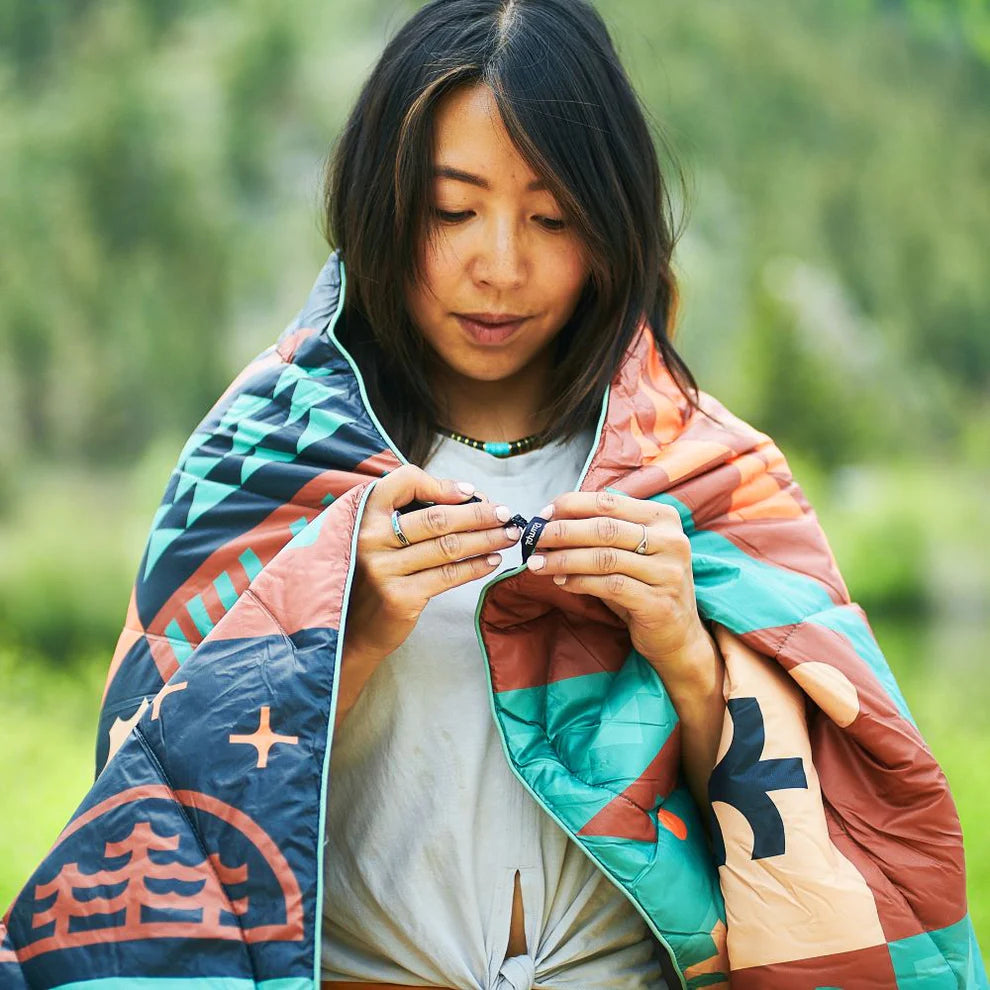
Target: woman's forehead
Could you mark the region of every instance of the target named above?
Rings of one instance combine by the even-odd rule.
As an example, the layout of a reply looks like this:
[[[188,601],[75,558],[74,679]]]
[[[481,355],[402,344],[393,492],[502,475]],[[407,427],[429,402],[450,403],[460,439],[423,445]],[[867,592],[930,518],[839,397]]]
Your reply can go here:
[[[504,183],[525,188],[527,192],[547,189],[545,182],[533,170],[512,141],[502,119],[493,91],[483,82],[458,88],[439,101],[434,117],[433,176],[438,181],[461,182],[487,190]]]

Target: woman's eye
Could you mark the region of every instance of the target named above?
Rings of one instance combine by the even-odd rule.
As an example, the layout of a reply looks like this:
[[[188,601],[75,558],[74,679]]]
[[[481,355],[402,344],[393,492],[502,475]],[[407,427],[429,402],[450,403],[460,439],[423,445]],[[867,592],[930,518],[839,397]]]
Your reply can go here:
[[[448,223],[457,223],[467,219],[471,216],[471,211],[448,211],[437,208],[433,211],[439,220]]]
[[[474,214],[472,210],[453,211],[434,208],[433,212],[437,219],[444,223],[453,224],[460,223],[472,217]],[[542,216],[533,217],[541,226],[550,231],[560,231],[567,226],[566,221],[562,219]]]

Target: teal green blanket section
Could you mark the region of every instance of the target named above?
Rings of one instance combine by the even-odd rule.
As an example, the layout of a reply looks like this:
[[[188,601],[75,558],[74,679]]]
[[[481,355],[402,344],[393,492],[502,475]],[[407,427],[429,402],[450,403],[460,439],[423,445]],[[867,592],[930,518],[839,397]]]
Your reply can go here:
[[[606,673],[566,679],[546,686],[545,719],[546,732],[556,752],[568,754],[571,771],[579,777],[613,793],[620,793],[636,781],[671,735],[679,719],[657,673],[638,653],[632,651],[619,671],[615,675]]]
[[[631,651],[619,671],[588,674],[529,688],[500,692],[494,698],[495,711],[512,767],[541,804],[616,881],[672,949],[682,969],[710,958],[716,951],[712,933],[724,918],[724,906],[702,823],[689,792],[680,785],[661,800],[661,808],[684,823],[686,839],[659,822],[655,809],[648,814],[657,838],[650,842],[620,836],[579,834],[584,826],[639,778],[650,765],[677,726],[677,716],[658,674],[638,652]]]
[[[988,990],[988,983],[970,916],[966,915],[961,921],[949,927],[899,940],[888,944],[899,990],[957,990],[960,986],[972,990]]]
[[[579,832],[594,816],[642,775],[674,730],[678,718],[657,674],[639,654],[632,650],[618,673],[603,672],[568,678],[545,685],[497,693],[495,703],[505,741],[514,762],[540,794],[553,802],[554,810],[572,832]]]
[[[713,932],[725,922],[725,909],[716,869],[713,864],[704,828],[694,800],[685,786],[678,786],[663,802],[661,809],[680,818],[687,830],[687,838],[683,840],[661,824],[658,828],[656,845],[628,842],[629,847],[645,848],[644,865],[640,873],[629,881],[628,889],[657,925],[675,952],[679,967],[684,970],[697,963],[711,958],[717,952]],[[588,838],[589,844],[594,843],[601,862],[610,863],[607,844],[623,840],[603,838]]]
[[[600,696],[608,691],[614,676],[604,672],[546,685],[503,692],[495,694],[495,707],[505,744],[512,761],[530,786],[552,805],[554,813],[571,832],[576,832],[614,797],[614,793],[573,778],[561,765],[562,760],[574,758],[569,747],[566,754],[559,753],[546,728],[547,712],[554,711],[559,719],[563,711],[583,711],[588,701],[600,708]],[[575,727],[574,738],[583,733],[586,728],[580,724]],[[558,725],[558,735],[567,736]]]

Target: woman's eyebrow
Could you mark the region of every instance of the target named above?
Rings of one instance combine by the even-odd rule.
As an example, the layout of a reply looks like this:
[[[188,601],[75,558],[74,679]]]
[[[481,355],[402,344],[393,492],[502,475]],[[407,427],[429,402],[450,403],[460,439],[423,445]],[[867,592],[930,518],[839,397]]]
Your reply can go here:
[[[471,184],[487,190],[491,190],[491,184],[486,178],[450,166],[440,165],[434,168],[433,172],[434,178],[447,178]],[[541,179],[536,179],[527,186],[529,191],[539,191],[547,188],[546,183]]]

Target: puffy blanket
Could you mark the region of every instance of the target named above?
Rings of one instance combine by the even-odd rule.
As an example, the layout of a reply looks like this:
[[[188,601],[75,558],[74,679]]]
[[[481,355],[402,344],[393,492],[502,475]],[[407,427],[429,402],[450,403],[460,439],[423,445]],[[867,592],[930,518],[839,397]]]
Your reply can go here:
[[[603,400],[596,439],[578,487],[667,502],[677,508],[692,544],[698,605],[725,657],[727,710],[718,761],[711,779],[712,821],[703,824],[679,773],[679,721],[661,682],[613,613],[594,597],[569,595],[521,567],[488,580],[475,613],[494,719],[512,769],[535,799],[635,905],[688,988],[727,987],[744,990],[976,988],[988,986],[967,912],[961,833],[944,776],[921,737],[860,608],[851,603],[819,525],[775,444],[704,394],[701,413],[689,415],[645,325],[633,340]],[[370,407],[360,374],[333,332],[344,299],[344,266],[331,254],[298,318],[232,384],[185,445],[154,519],[123,631],[110,669],[99,729],[96,782],[8,911],[0,928],[0,987],[300,989],[318,987],[324,820],[340,658],[358,527],[371,486],[403,461]]]

